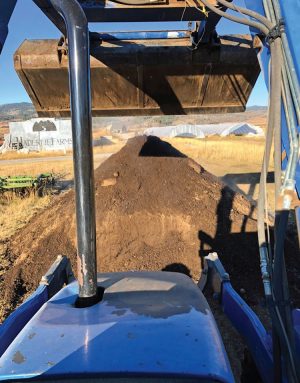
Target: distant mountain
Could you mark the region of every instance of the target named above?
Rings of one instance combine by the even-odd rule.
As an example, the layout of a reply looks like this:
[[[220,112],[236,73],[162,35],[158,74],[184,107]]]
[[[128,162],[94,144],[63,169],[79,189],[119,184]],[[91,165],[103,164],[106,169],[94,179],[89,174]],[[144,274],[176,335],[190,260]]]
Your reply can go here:
[[[124,119],[121,117],[111,117],[107,118],[103,117],[100,119],[94,117],[94,127],[106,126],[111,124],[119,126],[127,125],[128,119],[130,119],[132,125],[147,127],[155,125],[159,126],[164,125],[168,125],[184,123],[213,123],[221,121],[224,122],[229,122],[248,121],[250,117],[257,114],[264,116],[267,111],[267,106],[252,106],[247,108],[246,112],[242,113],[225,114],[219,115],[218,114],[212,115],[211,114],[195,116],[155,116],[141,117],[137,116]],[[19,120],[25,120],[37,117],[37,114],[32,103],[23,102],[21,103],[13,103],[0,105],[0,122]]]
[[[266,106],[259,106],[255,105],[253,106],[247,107],[247,110],[252,111],[266,111],[268,107]]]
[[[21,103],[16,103],[6,104],[0,105],[0,121],[25,120],[28,119],[35,117],[37,117],[37,114],[32,103],[23,102]]]

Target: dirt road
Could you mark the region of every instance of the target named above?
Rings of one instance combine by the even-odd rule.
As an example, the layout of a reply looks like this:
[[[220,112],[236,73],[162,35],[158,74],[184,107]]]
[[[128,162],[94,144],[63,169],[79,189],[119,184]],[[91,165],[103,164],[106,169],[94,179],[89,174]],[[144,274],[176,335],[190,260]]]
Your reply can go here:
[[[41,163],[52,161],[64,161],[71,160],[74,158],[70,155],[66,155],[68,156],[54,156],[35,158],[25,158],[5,160],[0,160],[0,164],[3,166],[4,165],[17,165],[26,163],[38,163],[43,162]],[[98,153],[94,155],[94,161],[96,167],[98,163],[102,161],[101,160],[105,159],[111,156],[114,153],[110,152],[112,153]]]

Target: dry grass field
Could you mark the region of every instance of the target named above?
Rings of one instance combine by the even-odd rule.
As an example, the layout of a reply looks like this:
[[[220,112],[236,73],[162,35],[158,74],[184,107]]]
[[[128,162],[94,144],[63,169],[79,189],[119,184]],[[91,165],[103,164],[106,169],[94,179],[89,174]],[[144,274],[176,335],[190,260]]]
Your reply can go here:
[[[10,237],[27,224],[32,217],[40,210],[46,208],[50,203],[52,198],[51,195],[47,195],[40,197],[32,193],[22,199],[20,196],[9,194],[11,195],[0,196],[0,212],[1,210],[0,219],[0,280],[6,271],[9,264],[9,259],[7,259],[7,243]]]
[[[67,156],[72,154],[72,152],[68,151],[65,153],[61,151],[41,152],[35,152],[25,153],[13,151],[8,151],[8,152],[1,154],[0,161],[3,160],[9,160],[16,159],[21,160],[19,159],[38,158],[43,158],[63,156]]]
[[[50,194],[46,195],[42,197],[39,197],[33,193],[31,193],[27,196],[22,198],[16,195],[4,196],[0,197],[0,207],[1,211],[0,218],[0,243],[4,241],[12,235],[18,230],[26,224],[37,211],[48,206],[52,198]]]
[[[264,151],[264,138],[236,137],[230,136],[225,138],[218,137],[214,137],[203,139],[190,139],[180,138],[168,139],[168,142],[203,166],[206,170],[219,177],[227,184],[235,190],[245,195],[248,199],[256,201],[258,197],[260,174]],[[268,183],[268,201],[270,209],[274,211],[274,189],[272,173],[272,165],[269,170]]]
[[[176,146],[179,150],[182,149],[186,155],[191,156],[195,159],[197,157],[201,164],[201,159],[206,160],[216,161],[233,160],[237,164],[245,162],[253,162],[257,164],[261,164],[264,150],[264,138],[260,137],[248,137],[230,136],[226,137],[212,136],[204,139],[180,138],[167,139],[172,145]]]

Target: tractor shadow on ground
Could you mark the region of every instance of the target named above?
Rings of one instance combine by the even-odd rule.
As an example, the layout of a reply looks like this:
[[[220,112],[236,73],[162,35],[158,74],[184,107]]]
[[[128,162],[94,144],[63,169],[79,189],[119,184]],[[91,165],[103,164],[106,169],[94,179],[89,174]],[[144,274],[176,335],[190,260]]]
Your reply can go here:
[[[185,264],[181,263],[172,263],[163,268],[162,271],[172,272],[176,272],[184,274],[191,278],[192,277],[191,274],[190,270]]]
[[[231,187],[235,191],[240,193],[246,197],[252,202],[254,202],[253,197],[254,199],[254,194],[259,185],[260,181],[260,172],[254,172],[252,173],[229,173],[224,175],[221,179],[224,183]],[[274,184],[274,172],[269,172],[267,176],[267,184]],[[250,185],[247,193],[237,185]]]
[[[255,304],[262,303],[264,296],[260,267],[260,261],[257,230],[256,229],[256,222],[252,216],[255,210],[255,204],[251,205],[249,215],[244,215],[241,224],[240,229],[233,232],[231,215],[234,214],[233,204],[236,193],[225,185],[221,192],[221,196],[216,210],[217,220],[216,231],[213,237],[202,231],[197,232],[200,244],[199,251],[202,267],[204,264],[204,257],[213,252],[217,253],[225,269],[229,274],[233,286],[238,292],[245,291],[244,297],[249,304]],[[299,306],[300,302],[298,290],[296,286],[299,280],[300,268],[297,259],[299,259],[299,248],[297,238],[292,238],[288,234],[285,245],[285,256],[291,297],[295,305]],[[253,220],[249,230],[247,226],[248,220]],[[271,241],[273,237],[273,228],[270,227]],[[255,225],[253,231],[253,222]]]
[[[224,186],[221,192],[221,196],[216,209],[217,223],[214,237],[202,231],[197,232],[200,244],[199,251],[199,256],[201,260],[202,268],[204,267],[204,258],[212,252],[217,253],[225,269],[230,275],[234,287],[239,291],[242,289],[246,291],[249,302],[257,303],[263,295],[262,285],[260,287],[260,271],[259,254],[257,232],[253,230],[253,223],[252,226],[252,231],[247,231],[247,222],[252,219],[252,215],[256,206],[253,205],[250,210],[249,215],[244,215],[238,232],[232,232],[232,221],[231,217],[234,213],[233,204],[236,193],[228,186]]]

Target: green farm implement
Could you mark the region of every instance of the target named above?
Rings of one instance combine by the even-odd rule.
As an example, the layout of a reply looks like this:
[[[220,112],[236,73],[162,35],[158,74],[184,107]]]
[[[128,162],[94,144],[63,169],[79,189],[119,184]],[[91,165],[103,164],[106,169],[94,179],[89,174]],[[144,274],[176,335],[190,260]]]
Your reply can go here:
[[[53,173],[44,173],[37,176],[6,176],[0,177],[0,193],[3,193],[9,191],[18,193],[23,195],[27,193],[31,191],[37,192],[35,191],[42,192],[47,187],[55,185],[55,179]]]

